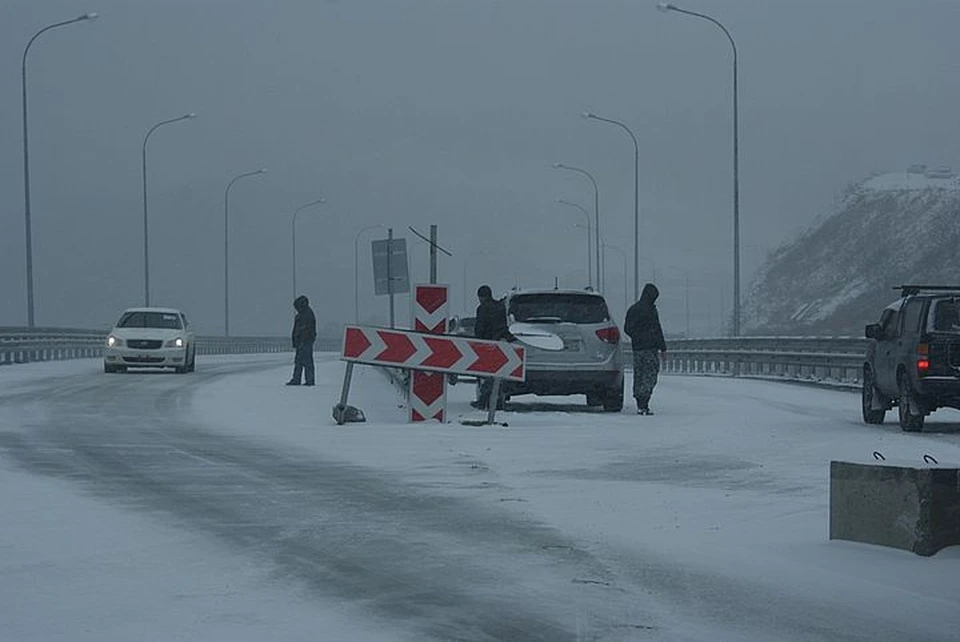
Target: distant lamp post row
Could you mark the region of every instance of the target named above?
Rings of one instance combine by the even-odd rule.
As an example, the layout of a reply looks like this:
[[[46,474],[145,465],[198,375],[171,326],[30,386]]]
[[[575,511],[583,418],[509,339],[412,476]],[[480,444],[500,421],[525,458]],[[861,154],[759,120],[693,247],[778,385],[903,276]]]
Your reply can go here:
[[[722,23],[708,15],[684,9],[667,2],[661,2],[657,6],[661,12],[675,12],[708,21],[720,29],[730,42],[733,55],[733,159],[733,264],[734,290],[733,313],[733,336],[740,336],[741,311],[740,307],[740,234],[739,211],[739,151],[738,84],[738,53],[735,41],[730,33]]]
[[[27,302],[27,315],[28,327],[35,327],[34,286],[32,252],[31,208],[28,120],[27,81],[27,57],[30,49],[36,39],[44,33],[53,29],[80,22],[93,20],[99,16],[95,13],[87,13],[73,19],[48,25],[35,33],[24,48],[22,59],[22,125],[24,193],[26,278]]]
[[[557,198],[556,203],[569,206],[578,209],[584,215],[586,220],[587,242],[587,256],[588,278],[588,286],[592,288],[593,284],[592,252],[591,229],[590,214],[584,207],[576,203]]]
[[[582,117],[618,126],[628,133],[632,140],[634,145],[634,259],[634,268],[633,272],[634,290],[634,298],[636,301],[639,297],[639,259],[640,255],[639,246],[640,239],[639,228],[639,146],[637,138],[633,131],[624,123],[620,121],[596,115],[590,112],[585,112]]]
[[[144,267],[144,305],[150,307],[149,235],[148,214],[147,150],[147,145],[151,135],[158,129],[163,126],[195,118],[196,114],[191,112],[178,117],[158,122],[148,130],[144,138],[142,148],[142,170],[143,222],[143,245]]]
[[[230,180],[226,187],[224,195],[224,336],[230,337],[229,318],[229,198],[230,190],[234,184],[241,179],[266,173],[267,169],[260,169],[243,173],[236,176]]]
[[[566,170],[575,172],[585,176],[591,181],[594,189],[594,237],[597,283],[597,290],[602,292],[604,284],[603,274],[600,257],[601,253],[600,243],[601,233],[599,213],[599,191],[596,180],[591,173],[581,168],[568,165],[561,163],[555,163],[554,168]]]

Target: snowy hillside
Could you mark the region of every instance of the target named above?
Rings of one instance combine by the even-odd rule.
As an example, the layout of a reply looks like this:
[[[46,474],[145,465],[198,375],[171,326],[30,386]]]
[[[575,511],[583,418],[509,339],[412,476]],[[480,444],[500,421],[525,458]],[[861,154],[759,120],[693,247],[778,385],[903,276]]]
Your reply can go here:
[[[946,169],[925,172],[896,173],[876,175],[853,187],[842,200],[835,213],[794,242],[777,250],[760,270],[744,300],[742,324],[745,334],[794,334],[861,335],[864,325],[877,320],[881,308],[898,296],[891,288],[901,283],[960,284],[960,256],[957,251],[960,234],[960,180]]]

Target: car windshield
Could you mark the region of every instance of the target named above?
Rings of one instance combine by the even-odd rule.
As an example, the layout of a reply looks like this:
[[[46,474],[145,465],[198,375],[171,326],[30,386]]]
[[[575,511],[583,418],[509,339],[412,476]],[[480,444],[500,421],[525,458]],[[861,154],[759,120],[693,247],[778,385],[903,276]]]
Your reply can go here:
[[[146,311],[131,311],[124,314],[117,324],[117,327],[124,328],[148,328],[171,329],[182,329],[182,325],[178,314],[173,313]]]
[[[934,302],[929,317],[928,326],[928,330],[932,332],[954,333],[960,334],[960,297],[953,297],[945,299],[939,299]]]
[[[510,299],[508,312],[516,322],[532,322],[555,323],[563,322],[584,324],[599,323],[609,320],[609,313],[603,299],[597,296],[571,293],[540,293],[516,295]]]

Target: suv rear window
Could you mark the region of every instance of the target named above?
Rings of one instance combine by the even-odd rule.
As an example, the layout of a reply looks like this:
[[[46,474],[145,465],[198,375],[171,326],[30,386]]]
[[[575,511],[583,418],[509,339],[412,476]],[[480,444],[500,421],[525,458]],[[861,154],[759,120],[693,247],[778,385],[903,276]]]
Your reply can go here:
[[[178,314],[172,313],[135,311],[125,313],[117,323],[117,327],[126,328],[150,328],[173,329],[181,329],[182,325]]]
[[[583,324],[592,324],[606,322],[610,317],[605,301],[600,296],[569,293],[532,293],[516,295],[510,298],[508,313],[518,322],[560,323],[565,322]]]
[[[946,299],[939,299],[934,302],[932,308],[932,312],[929,316],[929,322],[928,327],[929,331],[937,332],[960,333],[960,298],[954,297]]]

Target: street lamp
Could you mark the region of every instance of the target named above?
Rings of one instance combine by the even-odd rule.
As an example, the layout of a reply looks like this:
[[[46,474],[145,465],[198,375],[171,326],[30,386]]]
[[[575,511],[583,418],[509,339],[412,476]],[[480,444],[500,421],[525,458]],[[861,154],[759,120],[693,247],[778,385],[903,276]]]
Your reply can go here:
[[[95,20],[99,15],[95,13],[86,13],[76,18],[48,25],[35,33],[24,48],[22,59],[22,125],[24,193],[26,277],[28,327],[35,327],[33,276],[30,183],[29,166],[27,79],[27,58],[29,50],[36,39],[42,34],[50,30],[83,21]]]
[[[639,299],[639,245],[640,241],[639,224],[639,147],[637,138],[633,131],[624,123],[620,121],[604,117],[599,116],[590,112],[585,112],[581,115],[587,119],[591,119],[611,124],[618,126],[628,133],[633,142],[635,151],[634,156],[634,269],[633,273],[634,289],[634,298]]]
[[[725,34],[731,45],[733,54],[733,215],[734,291],[733,314],[733,336],[740,336],[740,236],[739,213],[739,140],[738,133],[739,127],[738,120],[738,53],[735,41],[730,33],[724,25],[713,17],[700,13],[683,9],[671,3],[661,2],[657,6],[661,12],[676,12],[705,20],[715,25]]]
[[[143,212],[144,262],[144,306],[150,307],[149,253],[148,220],[147,177],[147,144],[149,139],[153,132],[162,126],[179,122],[185,120],[195,118],[196,114],[191,112],[175,118],[162,121],[152,126],[147,132],[143,140],[142,151]]]
[[[234,183],[243,178],[266,173],[266,169],[261,168],[257,170],[240,174],[229,181],[225,190],[224,201],[224,308],[225,336],[229,338],[229,246],[228,241],[229,237],[228,233],[229,209],[229,192]]]
[[[600,255],[601,254],[600,241],[601,235],[599,221],[599,192],[596,180],[591,173],[581,168],[571,166],[561,163],[555,163],[552,167],[575,172],[586,176],[591,182],[593,186],[595,195],[594,212],[595,219],[594,228],[594,236],[597,282],[598,291],[603,291],[603,276]]]
[[[325,203],[325,199],[321,198],[305,204],[296,209],[292,217],[292,278],[293,296],[294,300],[298,296],[297,292],[296,277],[296,268],[297,264],[296,257],[296,223],[298,214],[303,210],[315,205]]]
[[[354,279],[355,319],[355,323],[360,324],[359,303],[359,276],[358,247],[359,239],[363,232],[384,227],[382,224],[374,224],[362,228],[355,234],[354,253]]]
[[[561,204],[576,208],[584,214],[586,220],[587,240],[587,255],[588,277],[588,286],[592,288],[593,284],[592,269],[591,247],[592,243],[591,238],[591,228],[589,212],[579,204],[561,199],[557,199],[556,203]]]

